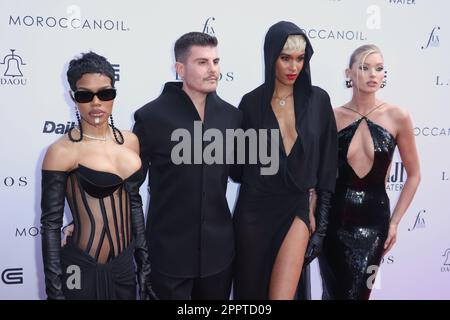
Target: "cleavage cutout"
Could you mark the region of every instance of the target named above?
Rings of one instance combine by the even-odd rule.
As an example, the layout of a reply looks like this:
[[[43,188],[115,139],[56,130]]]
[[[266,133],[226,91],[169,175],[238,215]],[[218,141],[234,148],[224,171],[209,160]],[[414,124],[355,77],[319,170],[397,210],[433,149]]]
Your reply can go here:
[[[368,119],[364,117],[359,120],[358,126],[354,133],[348,148],[347,153],[347,162],[359,179],[362,179],[368,175],[372,170],[374,162],[375,152],[373,138],[367,120]]]

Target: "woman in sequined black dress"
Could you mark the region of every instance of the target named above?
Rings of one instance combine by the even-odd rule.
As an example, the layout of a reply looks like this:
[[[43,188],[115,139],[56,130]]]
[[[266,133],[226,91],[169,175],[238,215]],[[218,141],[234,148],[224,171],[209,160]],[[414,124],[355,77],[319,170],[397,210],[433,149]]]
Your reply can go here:
[[[72,91],[71,96],[76,105],[78,125],[49,147],[46,153],[42,168],[41,228],[42,232],[42,251],[44,267],[46,292],[49,299],[136,299],[136,282],[138,282],[141,299],[147,298],[152,291],[147,280],[150,269],[144,231],[144,219],[139,189],[144,179],[139,154],[139,144],[136,136],[130,132],[121,132],[114,126],[111,115],[113,103],[116,93],[114,86],[114,69],[105,58],[94,53],[90,52],[70,62],[67,76]],[[67,199],[74,221],[72,237],[62,249],[60,232],[63,220],[65,199]],[[112,124],[107,124],[110,117]]]
[[[396,241],[398,224],[412,200],[420,180],[419,162],[413,132],[413,127],[409,114],[402,108],[376,99],[376,92],[386,84],[383,55],[375,45],[365,45],[355,50],[351,57],[349,67],[346,71],[347,87],[353,87],[352,100],[343,106],[334,109],[337,124],[339,153],[338,174],[335,193],[332,202],[328,232],[324,242],[323,253],[319,259],[323,280],[323,299],[369,299],[375,275],[384,254],[391,249]],[[398,147],[408,177],[391,217],[389,199],[384,188],[394,151]]]

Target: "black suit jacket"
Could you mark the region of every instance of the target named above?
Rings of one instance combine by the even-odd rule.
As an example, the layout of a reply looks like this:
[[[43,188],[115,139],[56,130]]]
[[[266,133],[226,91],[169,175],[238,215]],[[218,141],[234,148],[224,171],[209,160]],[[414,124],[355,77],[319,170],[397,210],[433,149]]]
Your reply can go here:
[[[226,198],[226,190],[231,166],[226,164],[194,164],[194,143],[203,151],[210,142],[203,142],[194,137],[194,121],[201,121],[197,111],[189,96],[183,91],[181,82],[168,82],[160,96],[136,111],[134,131],[140,140],[141,156],[144,169],[149,175],[150,204],[147,219],[147,227],[146,231],[152,267],[159,272],[172,277],[203,277],[218,273],[230,265],[234,256],[234,239],[231,215]],[[202,133],[211,128],[218,129],[225,139],[225,129],[240,129],[242,116],[239,110],[224,101],[214,92],[207,95],[204,120],[201,126]],[[171,136],[175,129],[185,129],[192,138],[191,164],[174,164],[171,158],[172,150],[180,141],[171,141]]]

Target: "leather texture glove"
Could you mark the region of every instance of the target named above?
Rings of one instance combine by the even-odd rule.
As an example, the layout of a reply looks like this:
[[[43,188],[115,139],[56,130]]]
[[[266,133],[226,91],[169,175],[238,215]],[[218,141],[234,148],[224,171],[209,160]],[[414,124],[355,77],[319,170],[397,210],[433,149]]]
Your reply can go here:
[[[329,219],[329,210],[331,205],[331,201],[332,193],[327,191],[317,191],[317,204],[315,212],[316,224],[316,230],[312,235],[309,241],[307,249],[305,254],[304,265],[307,265],[317,257],[320,253],[322,249],[324,239],[326,235],[327,228]]]
[[[61,229],[63,222],[65,199],[65,193],[68,174],[62,171],[58,171],[42,170],[41,216],[41,227],[42,249],[45,279],[46,292],[48,299],[65,299],[62,289],[62,270],[60,258],[61,248]]]
[[[134,252],[134,256],[136,264],[140,298],[142,300],[157,299],[157,298],[152,289],[150,282],[150,275],[151,269],[147,245],[145,235],[145,225],[141,197],[139,193],[139,188],[144,179],[142,174],[135,179],[128,180],[125,184],[125,188],[129,194],[131,205],[131,217],[133,241],[135,247]]]

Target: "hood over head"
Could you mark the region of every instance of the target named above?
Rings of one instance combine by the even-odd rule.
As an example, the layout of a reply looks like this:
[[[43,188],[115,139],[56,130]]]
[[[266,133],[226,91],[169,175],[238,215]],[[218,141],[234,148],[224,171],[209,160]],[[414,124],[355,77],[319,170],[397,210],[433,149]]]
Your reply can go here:
[[[275,81],[275,64],[287,40],[288,36],[293,35],[302,35],[306,42],[304,66],[295,84],[295,87],[301,86],[301,89],[310,90],[311,86],[310,60],[313,54],[313,50],[310,42],[305,33],[298,26],[291,22],[281,21],[270,27],[266,35],[264,45],[265,75],[265,84],[270,86],[273,90]]]
[[[294,85],[294,98],[300,94],[308,96],[312,86],[311,81],[310,64],[310,60],[313,54],[313,50],[310,42],[303,30],[292,22],[284,21],[280,21],[270,27],[266,35],[264,45],[265,77],[265,86],[264,105],[269,106],[273,95],[275,84],[275,64],[287,40],[288,36],[293,35],[302,35],[306,42],[304,65]]]

